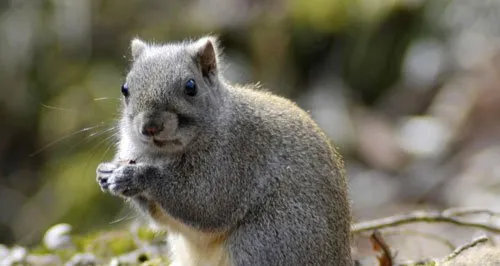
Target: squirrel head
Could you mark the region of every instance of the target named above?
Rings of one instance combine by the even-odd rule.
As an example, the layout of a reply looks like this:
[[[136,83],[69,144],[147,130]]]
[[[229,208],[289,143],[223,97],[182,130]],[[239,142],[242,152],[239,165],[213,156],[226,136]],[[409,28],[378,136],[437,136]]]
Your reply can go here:
[[[123,101],[123,108],[121,124],[121,132],[137,147],[146,151],[171,153],[183,151],[201,134],[206,134],[214,125],[223,101],[221,95],[223,88],[219,76],[219,51],[216,37],[209,36],[193,41],[189,41],[160,45],[147,43],[139,39],[135,39],[131,41],[132,66],[122,87]]]

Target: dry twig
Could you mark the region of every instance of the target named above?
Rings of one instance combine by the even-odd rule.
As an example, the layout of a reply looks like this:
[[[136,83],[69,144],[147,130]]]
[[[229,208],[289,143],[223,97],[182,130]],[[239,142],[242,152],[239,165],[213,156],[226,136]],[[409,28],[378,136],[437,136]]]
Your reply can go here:
[[[486,214],[490,216],[495,216],[499,217],[500,216],[500,212],[482,208],[466,207],[461,207],[459,208],[450,208],[443,211],[443,215],[448,216],[458,217],[459,216],[473,215],[482,214]]]
[[[473,228],[495,233],[500,233],[500,228],[483,223],[477,222],[468,222],[457,219],[456,216],[474,213],[491,213],[500,216],[500,214],[488,210],[472,209],[455,209],[445,210],[441,212],[437,211],[417,211],[406,214],[392,216],[375,220],[362,222],[352,225],[352,233],[360,233],[377,229],[382,229],[407,224],[420,222],[433,223],[449,223],[457,226]]]
[[[457,256],[461,253],[468,249],[476,246],[489,240],[489,238],[485,236],[481,236],[461,246],[456,249],[444,259],[444,261],[448,261],[451,260]]]

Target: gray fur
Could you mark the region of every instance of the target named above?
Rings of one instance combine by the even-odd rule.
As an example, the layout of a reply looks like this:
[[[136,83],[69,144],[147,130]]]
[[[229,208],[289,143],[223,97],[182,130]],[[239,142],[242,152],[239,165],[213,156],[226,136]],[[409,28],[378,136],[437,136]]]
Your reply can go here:
[[[202,232],[227,232],[228,236],[224,243],[233,266],[262,265],[352,265],[350,251],[350,208],[347,196],[347,186],[343,171],[342,159],[329,142],[325,135],[307,114],[290,101],[252,88],[233,87],[220,77],[219,49],[215,37],[206,37],[199,40],[161,45],[148,45],[135,51],[133,66],[126,80],[131,93],[123,105],[123,113],[120,123],[120,145],[114,162],[101,164],[97,169],[98,180],[103,190],[135,201],[139,207],[145,208],[150,201],[157,202],[166,213],[185,224]],[[141,126],[151,121],[164,126],[157,139],[173,141],[159,147],[140,133]],[[212,47],[215,65],[204,77],[201,71],[210,60],[200,60],[208,41]],[[198,96],[192,97],[183,94],[184,83],[194,77],[199,88]],[[124,160],[136,160],[133,164],[119,163]]]

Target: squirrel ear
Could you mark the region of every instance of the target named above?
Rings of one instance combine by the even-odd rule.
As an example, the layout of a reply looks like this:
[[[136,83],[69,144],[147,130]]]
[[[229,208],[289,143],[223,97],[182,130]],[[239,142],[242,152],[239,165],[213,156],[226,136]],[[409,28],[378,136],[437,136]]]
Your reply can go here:
[[[143,41],[137,38],[136,38],[132,40],[131,45],[131,53],[134,60],[136,60],[143,52],[147,47],[148,45]]]
[[[195,42],[196,58],[200,68],[204,77],[209,77],[209,75],[217,73],[218,61],[218,43],[215,37],[210,36],[208,37],[204,37]]]

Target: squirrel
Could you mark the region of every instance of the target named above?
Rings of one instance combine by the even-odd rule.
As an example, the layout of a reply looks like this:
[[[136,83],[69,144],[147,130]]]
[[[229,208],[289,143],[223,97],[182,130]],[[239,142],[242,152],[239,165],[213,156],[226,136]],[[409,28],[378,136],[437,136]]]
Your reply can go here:
[[[307,113],[291,101],[252,85],[240,86],[232,85],[222,77],[221,47],[216,36],[204,36],[197,39],[165,43],[152,43],[136,38],[131,41],[131,68],[121,89],[123,96],[117,152],[113,161],[101,163],[97,168],[97,180],[102,190],[130,201],[156,225],[166,229],[172,266],[206,265],[230,266],[352,265],[350,245],[351,210],[342,159],[325,134]]]

